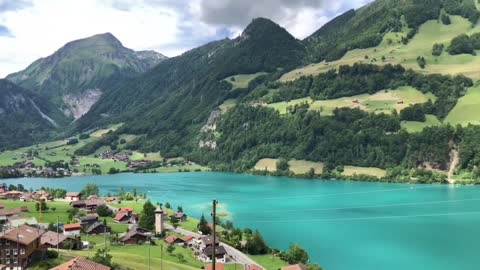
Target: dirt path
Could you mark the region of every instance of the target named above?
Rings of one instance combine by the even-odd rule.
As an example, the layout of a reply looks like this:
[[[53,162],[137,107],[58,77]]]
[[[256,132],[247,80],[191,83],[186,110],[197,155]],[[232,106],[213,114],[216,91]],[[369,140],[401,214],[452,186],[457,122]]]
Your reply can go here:
[[[456,168],[459,163],[459,154],[458,150],[454,148],[450,153],[450,165],[448,173],[448,179],[449,183],[454,184],[455,182],[454,178],[453,180],[454,173]]]

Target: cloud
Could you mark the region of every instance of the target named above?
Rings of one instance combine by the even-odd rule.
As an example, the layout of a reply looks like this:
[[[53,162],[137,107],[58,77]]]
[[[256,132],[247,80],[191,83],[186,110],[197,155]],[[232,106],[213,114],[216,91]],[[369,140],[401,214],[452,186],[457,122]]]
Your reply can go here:
[[[6,26],[0,25],[0,36],[13,37],[13,34],[11,32]]]
[[[153,49],[168,56],[175,56],[200,45],[227,37],[232,38],[236,36],[256,17],[267,17],[280,24],[298,38],[303,38],[311,34],[327,21],[350,8],[359,6],[373,0],[216,0],[42,0],[0,0],[0,78],[25,68],[38,58],[48,56],[70,41],[110,31],[127,47],[137,50]]]

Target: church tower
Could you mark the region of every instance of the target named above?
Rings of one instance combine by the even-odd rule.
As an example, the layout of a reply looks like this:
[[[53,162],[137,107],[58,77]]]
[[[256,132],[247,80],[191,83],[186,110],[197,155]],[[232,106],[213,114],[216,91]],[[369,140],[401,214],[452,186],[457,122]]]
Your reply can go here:
[[[155,233],[160,234],[162,234],[164,231],[165,230],[164,225],[164,213],[163,209],[159,206],[158,205],[155,211]]]

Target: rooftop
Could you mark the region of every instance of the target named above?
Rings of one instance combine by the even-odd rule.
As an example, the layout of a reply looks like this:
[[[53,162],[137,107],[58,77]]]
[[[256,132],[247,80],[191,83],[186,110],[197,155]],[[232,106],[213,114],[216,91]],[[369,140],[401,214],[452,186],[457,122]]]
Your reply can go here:
[[[22,225],[22,226],[10,230],[5,233],[2,237],[3,238],[14,242],[18,242],[25,245],[29,245],[30,244],[34,241],[41,237],[44,232],[45,231],[26,225]]]
[[[42,235],[41,240],[41,245],[48,244],[52,246],[56,246],[59,243],[61,243],[67,239],[67,237],[66,236],[62,234],[58,234],[54,232],[50,231],[49,231]]]
[[[111,268],[94,262],[89,260],[77,257],[65,263],[51,269],[49,270],[110,270]]]

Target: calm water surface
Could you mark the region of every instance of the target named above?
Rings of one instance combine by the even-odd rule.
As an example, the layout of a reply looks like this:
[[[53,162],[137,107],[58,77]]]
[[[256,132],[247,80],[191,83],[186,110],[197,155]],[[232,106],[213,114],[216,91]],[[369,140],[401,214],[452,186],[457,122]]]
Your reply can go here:
[[[84,185],[92,181],[99,186],[102,194],[118,192],[122,186],[127,192],[137,188],[137,192],[145,192],[153,202],[170,202],[173,207],[182,206],[187,214],[198,218],[203,213],[209,216],[211,202],[215,197],[221,203],[219,213],[228,213],[236,226],[259,229],[271,246],[285,250],[292,241],[306,247],[312,260],[331,270],[371,269],[410,270],[430,269],[443,270],[460,269],[464,270],[479,269],[480,231],[480,188],[472,186],[415,185],[308,180],[220,173],[178,173],[174,174],[126,174],[78,177],[61,179],[21,179],[5,180],[9,184],[22,184],[27,188],[39,188],[43,186],[63,188],[72,191],[80,191]]]

